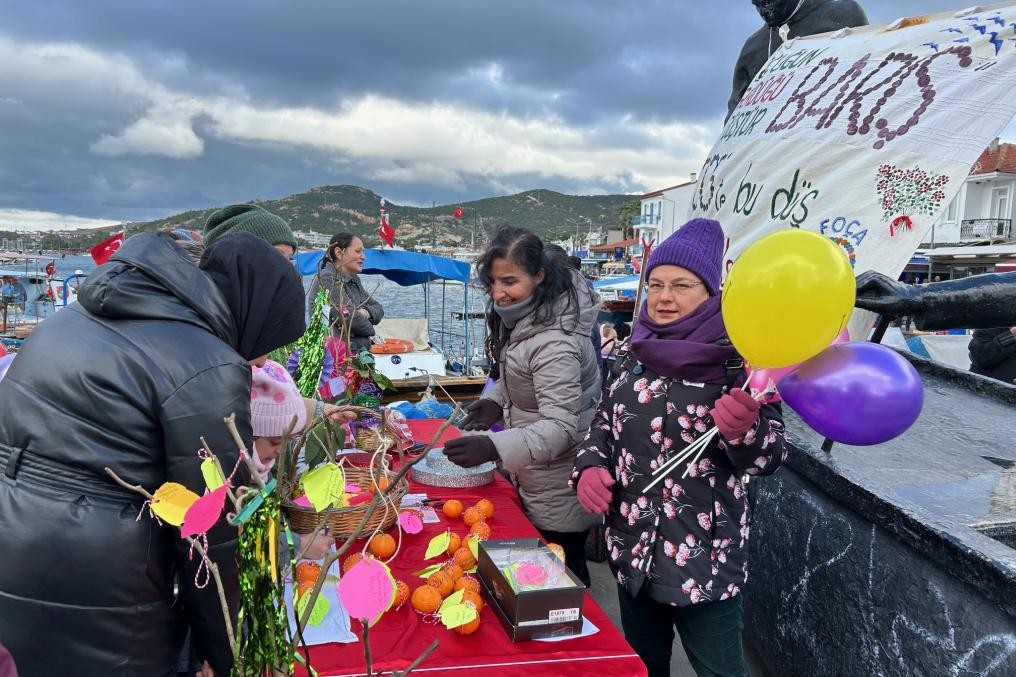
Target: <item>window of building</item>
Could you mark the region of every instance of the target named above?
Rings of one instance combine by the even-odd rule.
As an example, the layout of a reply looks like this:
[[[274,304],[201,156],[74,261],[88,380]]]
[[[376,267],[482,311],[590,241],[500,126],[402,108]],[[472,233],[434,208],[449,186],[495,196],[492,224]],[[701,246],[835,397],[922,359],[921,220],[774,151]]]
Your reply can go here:
[[[958,212],[958,204],[959,198],[957,194],[949,204],[946,211],[943,221],[947,223],[956,223]]]

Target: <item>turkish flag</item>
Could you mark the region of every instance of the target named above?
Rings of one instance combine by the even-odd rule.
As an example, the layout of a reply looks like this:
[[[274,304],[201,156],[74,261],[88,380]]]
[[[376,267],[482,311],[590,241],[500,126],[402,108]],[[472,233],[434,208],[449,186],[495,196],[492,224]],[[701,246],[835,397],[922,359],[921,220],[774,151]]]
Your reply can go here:
[[[462,207],[457,207],[453,212],[453,214],[454,218],[461,219],[464,217],[464,211]]]
[[[381,224],[377,230],[378,234],[385,243],[389,246],[393,246],[394,237],[396,233],[395,229],[390,226],[386,215],[382,214],[381,219]]]
[[[110,258],[119,248],[124,241],[125,237],[125,232],[120,232],[91,248],[90,253],[96,264],[101,266],[107,262]]]

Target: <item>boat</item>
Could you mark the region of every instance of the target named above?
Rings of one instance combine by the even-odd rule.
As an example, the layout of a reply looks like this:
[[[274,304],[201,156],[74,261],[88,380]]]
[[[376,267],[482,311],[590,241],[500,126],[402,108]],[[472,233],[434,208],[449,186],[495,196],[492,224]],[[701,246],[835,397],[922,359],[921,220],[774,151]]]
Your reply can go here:
[[[613,315],[632,315],[635,310],[636,296],[640,279],[639,275],[628,275],[626,276],[615,276],[602,278],[592,284],[594,288],[601,296],[601,307],[604,311]]]
[[[488,379],[476,349],[483,344],[483,339],[470,335],[470,322],[465,322],[465,344],[462,356],[450,357],[430,341],[431,331],[427,317],[432,283],[461,285],[464,291],[461,317],[468,318],[475,315],[470,306],[470,298],[477,298],[477,291],[471,283],[471,263],[455,259],[402,250],[380,249],[366,249],[362,275],[379,275],[403,287],[421,285],[424,292],[424,318],[386,319],[376,326],[378,341],[411,344],[411,350],[375,354],[375,369],[391,380],[397,393],[403,396],[425,390],[436,385],[457,393],[456,399],[468,400],[478,396]],[[324,253],[323,249],[297,253],[295,265],[303,276],[317,275]],[[443,294],[441,316],[447,316]]]
[[[54,278],[56,257],[51,256],[10,252],[0,252],[0,261],[5,267],[0,269],[0,276],[3,280],[3,291],[0,295],[0,338],[4,339],[6,344],[14,346],[29,335],[39,323],[59,310],[76,301],[76,287],[86,276],[80,271],[63,279]]]

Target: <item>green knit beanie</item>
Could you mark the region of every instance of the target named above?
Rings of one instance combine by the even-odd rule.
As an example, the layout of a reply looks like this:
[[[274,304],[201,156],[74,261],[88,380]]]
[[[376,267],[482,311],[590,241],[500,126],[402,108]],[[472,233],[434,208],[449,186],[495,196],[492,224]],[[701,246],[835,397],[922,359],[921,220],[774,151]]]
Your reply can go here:
[[[270,244],[287,244],[297,249],[296,237],[284,219],[256,205],[248,204],[237,204],[218,209],[210,215],[204,227],[204,243],[206,247],[222,236],[234,232],[247,232],[266,241]]]

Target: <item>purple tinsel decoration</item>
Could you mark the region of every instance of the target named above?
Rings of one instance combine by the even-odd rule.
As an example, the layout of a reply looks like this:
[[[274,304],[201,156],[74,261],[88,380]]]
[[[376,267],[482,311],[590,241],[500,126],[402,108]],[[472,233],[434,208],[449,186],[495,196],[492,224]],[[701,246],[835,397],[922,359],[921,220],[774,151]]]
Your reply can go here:
[[[301,352],[300,349],[295,349],[291,354],[287,363],[287,370],[291,376],[295,379]]]

